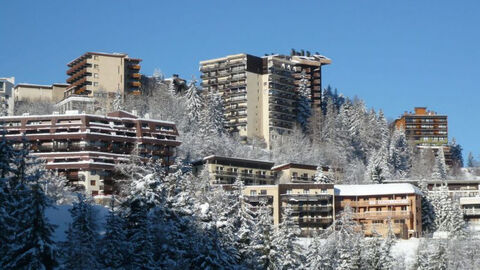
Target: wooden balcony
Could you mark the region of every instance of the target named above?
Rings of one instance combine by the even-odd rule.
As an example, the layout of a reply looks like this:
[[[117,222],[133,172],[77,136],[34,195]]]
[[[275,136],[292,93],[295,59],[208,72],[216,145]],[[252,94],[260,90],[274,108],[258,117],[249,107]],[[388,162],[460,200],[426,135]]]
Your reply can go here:
[[[341,203],[341,207],[351,206],[352,207],[359,207],[380,206],[395,206],[410,205],[410,201],[407,199],[389,199],[385,200],[381,200],[351,201],[342,201]]]
[[[141,66],[137,64],[135,65],[130,65],[130,68],[136,70],[140,70]]]
[[[131,78],[139,79],[141,77],[140,73],[132,73],[131,76]]]
[[[130,82],[130,85],[134,87],[140,87],[141,85],[141,83],[137,81],[132,81],[134,82]]]

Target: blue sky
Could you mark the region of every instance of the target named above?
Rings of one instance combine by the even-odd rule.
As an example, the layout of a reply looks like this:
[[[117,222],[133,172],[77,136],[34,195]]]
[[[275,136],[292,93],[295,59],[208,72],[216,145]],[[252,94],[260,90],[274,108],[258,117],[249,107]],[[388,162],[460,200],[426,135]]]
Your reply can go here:
[[[198,74],[198,61],[243,52],[258,55],[266,53],[288,53],[293,48],[317,51],[331,58],[334,63],[323,70],[324,85],[329,84],[348,96],[358,96],[366,101],[367,106],[384,110],[387,117],[394,118],[416,106],[425,106],[449,117],[449,138],[455,137],[463,147],[465,156],[471,150],[477,157],[479,153],[477,134],[480,134],[479,101],[480,55],[480,2],[476,1],[245,1],[25,1],[4,1],[0,4],[0,76],[15,76],[17,82],[48,84],[65,81],[66,63],[87,51],[125,52],[134,57],[142,58],[142,73],[150,74],[158,67],[168,76],[175,72],[186,78]]]

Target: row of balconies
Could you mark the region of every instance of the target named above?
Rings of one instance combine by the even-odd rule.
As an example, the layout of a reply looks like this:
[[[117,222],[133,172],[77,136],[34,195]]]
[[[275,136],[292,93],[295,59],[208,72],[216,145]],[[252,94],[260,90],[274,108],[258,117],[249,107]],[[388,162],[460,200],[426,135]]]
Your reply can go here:
[[[292,206],[292,213],[295,214],[303,213],[310,212],[308,213],[325,212],[330,212],[334,209],[333,208],[332,204],[328,204],[326,205],[305,206]]]
[[[389,199],[383,200],[375,200],[355,201],[342,201],[341,203],[341,207],[346,207],[347,205],[353,207],[367,207],[372,206],[370,207],[379,206],[402,206],[409,205],[411,204],[410,200],[406,199]]]
[[[292,204],[300,202],[311,202],[328,201],[332,199],[332,195],[326,194],[296,194],[292,193],[288,194],[289,193],[285,194],[281,194],[281,200],[284,201],[288,201],[289,204]]]
[[[463,214],[466,216],[480,216],[480,208],[463,208],[462,211],[463,209]]]
[[[69,69],[67,70],[66,74],[71,76],[72,75],[79,70],[92,65],[87,63],[87,59],[84,60],[74,65]]]
[[[407,219],[411,218],[412,214],[410,211],[369,211],[365,212],[359,212],[353,213],[353,218],[356,219],[383,219],[390,218],[403,219]]]

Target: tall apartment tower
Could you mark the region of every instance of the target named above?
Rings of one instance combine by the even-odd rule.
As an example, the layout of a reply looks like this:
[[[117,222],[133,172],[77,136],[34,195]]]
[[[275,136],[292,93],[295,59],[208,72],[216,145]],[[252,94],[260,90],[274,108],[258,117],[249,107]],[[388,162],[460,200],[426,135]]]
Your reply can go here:
[[[437,146],[446,145],[448,142],[448,124],[446,115],[439,115],[435,112],[431,111],[427,111],[427,107],[416,107],[413,112],[405,112],[400,118],[395,120],[395,124],[396,128],[404,129],[407,139],[418,146]]]
[[[415,107],[414,112],[406,112],[399,118],[395,120],[394,124],[396,128],[405,130],[405,133],[407,140],[418,148],[426,148],[434,150],[436,153],[441,147],[443,150],[446,164],[450,166],[453,164],[450,148],[448,145],[448,123],[446,115],[440,115],[432,111],[428,111],[426,107]]]
[[[319,106],[321,98],[321,66],[330,63],[329,59],[318,54],[310,57],[300,56],[271,55],[262,57],[253,56],[248,54],[236,54],[200,62],[200,69],[203,89],[210,92],[218,93],[223,99],[226,122],[225,126],[230,132],[237,133],[244,138],[262,138],[269,146],[271,137],[276,133],[282,134],[291,132],[296,124],[296,111],[298,96],[298,89],[302,71],[305,71],[311,91],[312,106]]]
[[[70,86],[65,93],[65,97],[76,95],[94,97],[98,94],[103,95],[111,93],[119,93],[123,95],[128,94],[140,94],[140,65],[141,59],[129,58],[127,54],[113,53],[114,54],[92,52],[88,52],[66,64],[69,68],[66,73],[70,76],[67,80]]]

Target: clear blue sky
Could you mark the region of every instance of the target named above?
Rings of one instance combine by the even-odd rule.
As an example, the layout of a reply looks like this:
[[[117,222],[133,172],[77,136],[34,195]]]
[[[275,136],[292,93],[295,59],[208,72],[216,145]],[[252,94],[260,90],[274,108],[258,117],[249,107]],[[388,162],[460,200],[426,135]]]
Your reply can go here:
[[[479,106],[480,50],[480,1],[224,1],[22,1],[5,1],[0,2],[0,76],[15,76],[17,82],[48,84],[65,81],[66,63],[87,51],[126,52],[131,56],[143,59],[142,72],[151,75],[155,67],[160,69],[168,76],[175,72],[186,78],[198,74],[198,61],[240,52],[258,55],[266,53],[289,53],[291,48],[318,51],[332,59],[333,63],[324,69],[324,85],[329,84],[348,96],[358,96],[366,101],[367,106],[384,110],[387,117],[394,118],[416,106],[425,106],[449,117],[449,138],[455,137],[464,148],[464,155],[471,151],[477,156],[480,152],[478,145],[480,130]]]

